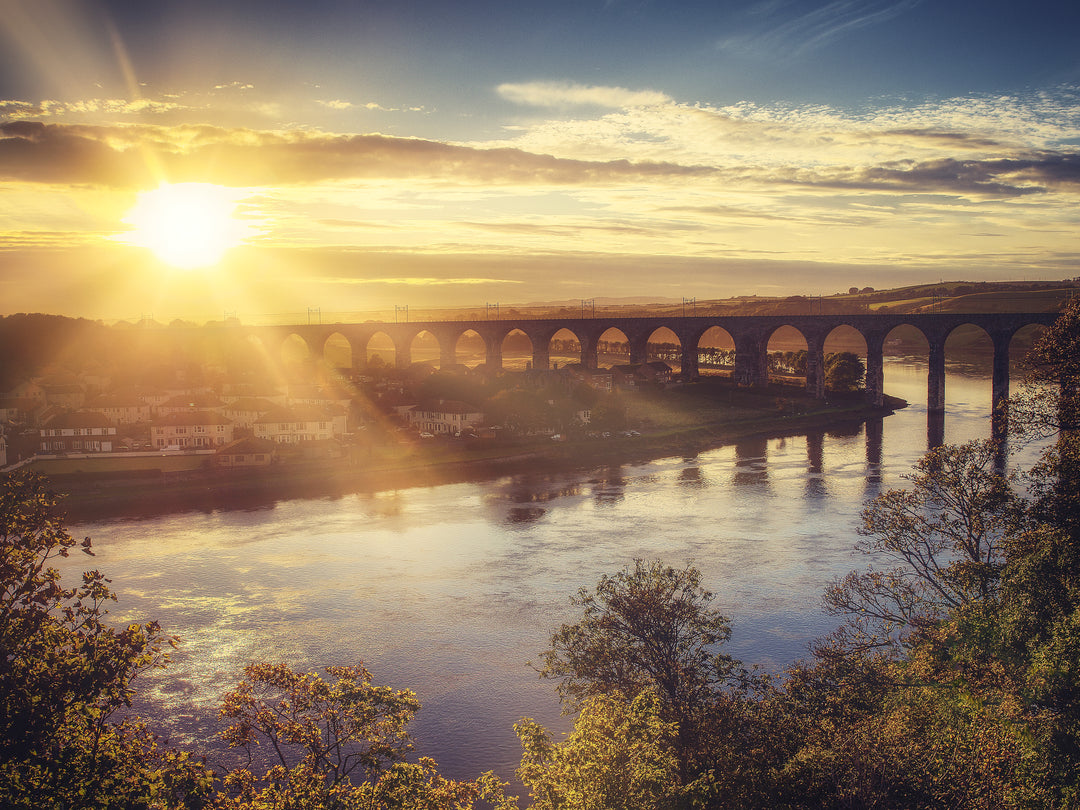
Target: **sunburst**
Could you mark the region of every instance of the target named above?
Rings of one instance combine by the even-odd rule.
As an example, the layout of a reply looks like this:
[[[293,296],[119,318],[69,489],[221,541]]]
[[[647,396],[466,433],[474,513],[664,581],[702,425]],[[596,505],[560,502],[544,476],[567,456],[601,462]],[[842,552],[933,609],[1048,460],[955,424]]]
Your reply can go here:
[[[218,264],[228,250],[241,244],[259,232],[253,225],[235,218],[238,202],[244,195],[244,191],[206,183],[163,184],[156,189],[139,193],[137,202],[123,221],[133,227],[132,231],[120,237],[122,241],[149,249],[163,262],[174,268],[188,270],[211,267]]]

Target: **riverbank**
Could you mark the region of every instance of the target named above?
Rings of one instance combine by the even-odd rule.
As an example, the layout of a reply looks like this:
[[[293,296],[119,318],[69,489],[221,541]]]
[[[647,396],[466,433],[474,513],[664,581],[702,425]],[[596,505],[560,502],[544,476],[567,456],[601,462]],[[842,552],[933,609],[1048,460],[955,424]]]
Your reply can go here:
[[[40,465],[56,490],[67,494],[63,505],[70,520],[78,522],[120,517],[146,517],[182,511],[268,508],[278,501],[296,498],[335,498],[347,495],[482,480],[525,473],[551,473],[633,463],[678,455],[689,456],[727,444],[817,432],[853,430],[866,420],[882,418],[907,404],[891,396],[881,408],[867,405],[859,396],[835,397],[826,402],[807,397],[804,392],[789,386],[774,386],[762,392],[725,387],[687,390],[679,393],[638,397],[627,407],[628,429],[597,437],[478,440],[429,440],[397,439],[390,443],[364,442],[348,447],[341,458],[291,459],[263,468],[223,469],[214,467],[206,457],[189,458],[187,470],[170,458],[149,459],[141,470],[94,469],[93,459],[81,459],[77,469]]]

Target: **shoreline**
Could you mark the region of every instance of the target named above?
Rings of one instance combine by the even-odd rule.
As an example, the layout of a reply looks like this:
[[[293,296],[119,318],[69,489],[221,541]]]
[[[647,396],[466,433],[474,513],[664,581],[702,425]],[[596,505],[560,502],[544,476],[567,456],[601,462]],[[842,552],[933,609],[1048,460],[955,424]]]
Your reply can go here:
[[[60,504],[70,523],[126,518],[146,518],[181,512],[269,508],[281,500],[329,498],[492,479],[519,474],[549,474],[614,465],[635,464],[678,455],[689,456],[737,442],[785,437],[812,432],[851,429],[873,419],[883,418],[908,405],[902,400],[888,396],[882,408],[842,401],[812,413],[785,415],[763,412],[761,417],[734,422],[710,421],[661,434],[559,442],[539,441],[485,447],[496,452],[473,457],[466,453],[417,453],[387,462],[366,465],[358,453],[342,459],[284,462],[266,468],[212,469],[105,476],[85,472],[49,475],[53,489],[66,495]]]

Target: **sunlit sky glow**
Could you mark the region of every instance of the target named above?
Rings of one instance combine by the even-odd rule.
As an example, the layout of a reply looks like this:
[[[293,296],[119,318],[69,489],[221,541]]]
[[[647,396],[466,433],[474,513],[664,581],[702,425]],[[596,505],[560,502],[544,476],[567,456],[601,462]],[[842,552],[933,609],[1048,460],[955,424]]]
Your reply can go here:
[[[584,0],[527,5],[487,2],[124,2],[0,0],[0,312],[41,311],[106,319],[255,317],[319,308],[325,313],[626,297],[703,299],[742,294],[829,294],[853,286],[887,287],[943,279],[1062,279],[1080,275],[1080,3],[936,0],[768,0],[715,3]],[[169,184],[203,184],[228,202],[229,248],[199,273],[180,273],[135,231],[132,210],[140,196]]]

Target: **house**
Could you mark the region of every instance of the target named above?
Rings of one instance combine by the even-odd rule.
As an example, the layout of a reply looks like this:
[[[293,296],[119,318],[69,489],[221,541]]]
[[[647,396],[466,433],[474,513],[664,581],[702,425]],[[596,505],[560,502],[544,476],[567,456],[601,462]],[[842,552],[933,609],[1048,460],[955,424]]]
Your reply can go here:
[[[48,420],[39,430],[40,450],[47,454],[112,452],[116,436],[116,428],[103,414],[90,412],[66,412],[57,414]]]
[[[160,416],[151,423],[151,444],[156,449],[174,448],[211,448],[224,446],[234,439],[232,422],[219,414],[209,411],[195,411],[193,412],[177,412]]]
[[[83,386],[71,383],[72,384],[45,384],[41,386],[45,394],[45,400],[50,405],[71,409],[78,409],[82,407],[86,398],[86,392]]]
[[[255,437],[269,440],[282,444],[297,444],[301,442],[320,441],[336,438],[343,436],[347,428],[347,416],[343,410],[326,408],[315,406],[302,406],[290,408],[276,408],[255,420],[252,426]]]
[[[0,401],[0,422],[6,423],[29,424],[40,424],[40,415],[47,407],[43,399],[2,397]]]
[[[298,384],[289,386],[287,393],[287,404],[291,407],[305,405],[326,408],[336,408],[347,409],[352,402],[352,394],[338,386],[323,386]]]
[[[407,414],[410,425],[420,431],[434,434],[457,435],[466,427],[475,428],[484,422],[484,414],[477,407],[461,401],[439,400],[419,404],[410,409]]]
[[[229,468],[244,468],[268,466],[276,461],[278,456],[278,445],[272,441],[250,437],[235,440],[223,446],[215,453],[214,461],[217,466]]]
[[[178,394],[157,405],[156,410],[157,416],[186,412],[214,411],[222,409],[225,403],[213,394]]]
[[[226,403],[220,410],[222,414],[233,422],[235,427],[251,430],[256,420],[280,407],[268,399],[257,397],[242,397]]]
[[[643,381],[664,384],[670,382],[672,378],[672,371],[670,366],[664,361],[657,360],[644,363],[639,366],[637,373],[638,377]]]
[[[616,365],[611,368],[613,379],[613,385],[619,388],[636,388],[639,380],[637,375],[638,365]]]
[[[87,402],[83,410],[90,412],[101,413],[113,423],[119,425],[149,422],[151,417],[151,406],[134,395],[111,394],[96,397]]]
[[[570,363],[563,367],[576,381],[581,382],[600,392],[609,393],[614,389],[614,375],[611,369],[589,369],[580,363]]]
[[[43,387],[37,383],[32,381],[25,381],[18,384],[7,392],[7,398],[18,399],[35,400],[43,404],[46,402],[45,392]]]
[[[646,363],[629,365],[619,365],[611,367],[615,386],[622,388],[634,388],[644,383],[666,384],[672,380],[672,372],[670,366],[662,361],[651,361]]]

